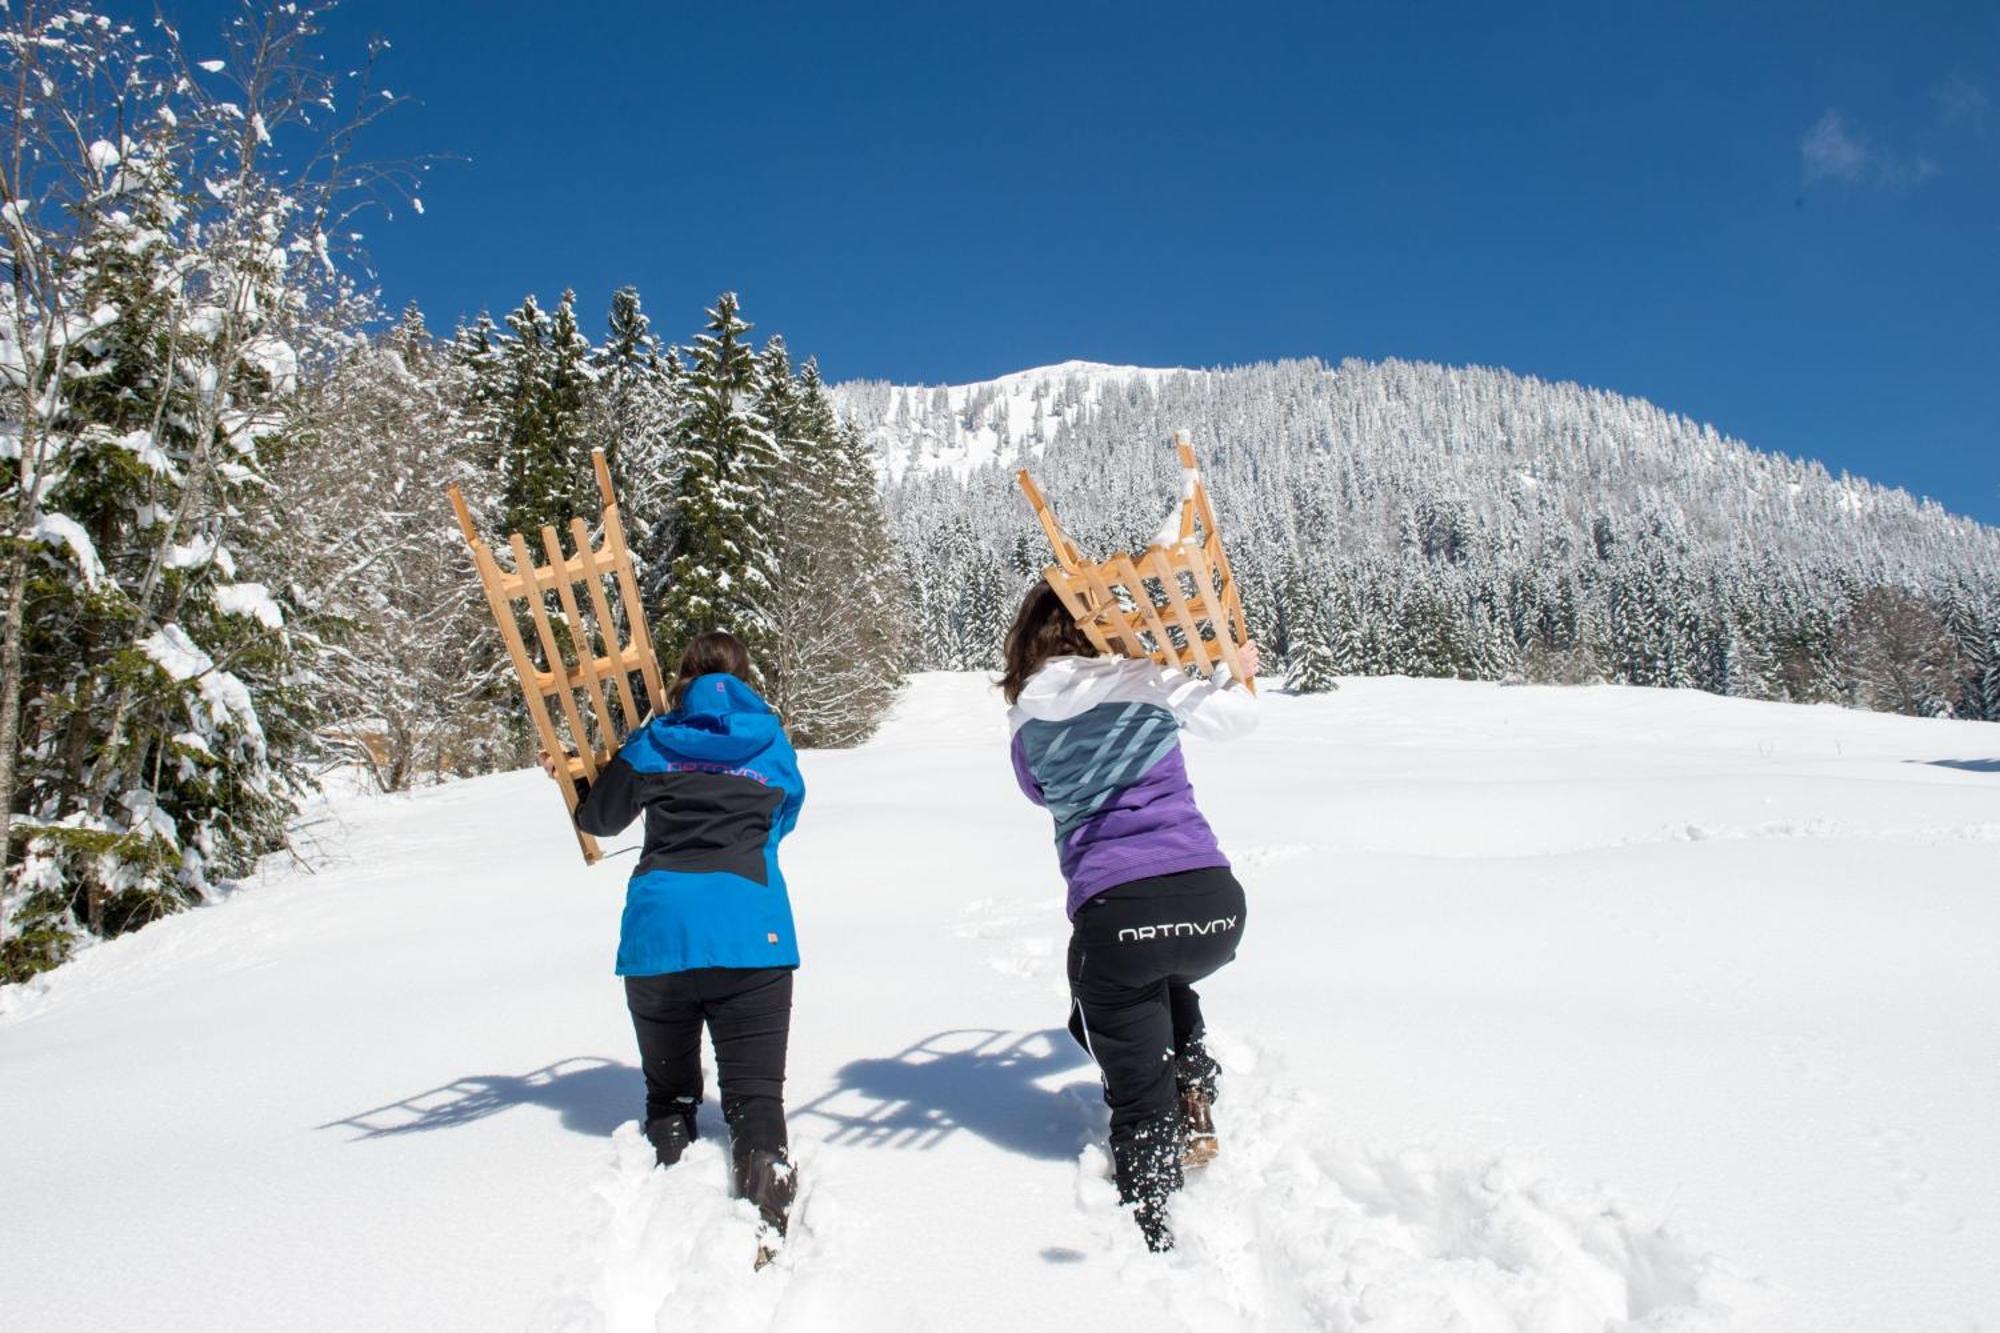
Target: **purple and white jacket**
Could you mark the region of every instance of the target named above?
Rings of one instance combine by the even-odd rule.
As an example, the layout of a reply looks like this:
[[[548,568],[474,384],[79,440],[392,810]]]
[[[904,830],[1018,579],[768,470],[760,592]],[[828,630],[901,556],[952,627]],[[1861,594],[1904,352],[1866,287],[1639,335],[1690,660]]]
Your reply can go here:
[[[1249,733],[1257,722],[1256,697],[1219,667],[1209,681],[1138,659],[1071,656],[1050,659],[1028,680],[1010,713],[1012,765],[1024,793],[1053,814],[1059,862],[1068,885],[1067,911],[1071,917],[1095,894],[1131,880],[1229,864],[1193,799],[1179,742],[1180,729],[1205,738],[1225,739]]]

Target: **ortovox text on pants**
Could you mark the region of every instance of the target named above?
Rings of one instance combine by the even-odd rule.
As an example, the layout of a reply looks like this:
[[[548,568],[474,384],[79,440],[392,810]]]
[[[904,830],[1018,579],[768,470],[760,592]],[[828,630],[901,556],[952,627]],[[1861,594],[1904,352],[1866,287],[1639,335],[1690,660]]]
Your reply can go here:
[[[1151,878],[1113,887],[1091,898],[1076,914],[1068,955],[1068,974],[1073,1002],[1071,1030],[1084,1043],[1102,1072],[1114,1139],[1124,1127],[1178,1114],[1180,1086],[1191,1083],[1214,1099],[1214,1066],[1202,1043],[1204,1028],[1198,996],[1192,986],[1233,959],[1246,921],[1244,893],[1229,869],[1213,868]]]

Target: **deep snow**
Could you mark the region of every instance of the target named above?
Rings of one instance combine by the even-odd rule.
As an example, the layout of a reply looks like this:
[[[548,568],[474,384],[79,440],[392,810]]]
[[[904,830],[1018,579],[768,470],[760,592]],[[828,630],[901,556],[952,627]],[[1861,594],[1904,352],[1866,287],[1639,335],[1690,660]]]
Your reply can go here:
[[[1661,692],[1360,679],[1321,699],[1268,698],[1261,732],[1231,746],[1188,744],[1195,785],[1251,894],[1243,957],[1203,989],[1229,1073],[1218,1114],[1225,1154],[1181,1199],[1177,1256],[1146,1256],[1105,1179],[1095,1078],[1062,1032],[1064,920],[1046,819],[1012,789],[1001,709],[977,677],[920,677],[881,736],[855,752],[807,754],[808,807],[786,854],[804,948],[789,1099],[804,1188],[795,1243],[771,1270],[752,1275],[746,1207],[725,1199],[719,1139],[657,1173],[630,1124],[640,1089],[611,956],[626,856],[584,869],[546,779],[516,772],[397,798],[341,797],[305,831],[313,869],[282,859],[222,903],[93,950],[37,985],[0,992],[0,1318],[8,1329],[850,1328],[1953,1329],[2000,1326],[2000,729]]]

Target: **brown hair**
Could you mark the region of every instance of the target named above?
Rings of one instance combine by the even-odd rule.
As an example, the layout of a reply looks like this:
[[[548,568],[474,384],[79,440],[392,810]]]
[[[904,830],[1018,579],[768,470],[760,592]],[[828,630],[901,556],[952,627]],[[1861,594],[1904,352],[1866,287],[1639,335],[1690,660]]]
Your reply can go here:
[[[685,693],[692,682],[700,676],[715,673],[729,674],[749,684],[752,671],[749,655],[743,643],[733,634],[719,630],[709,630],[698,634],[686,645],[680,658],[675,680],[669,690],[672,709],[678,710],[683,706]]]
[[[1005,672],[1000,683],[1005,699],[1010,705],[1016,702],[1028,679],[1050,658],[1067,655],[1096,656],[1097,651],[1046,579],[1034,583],[1027,593],[1006,636],[1004,651]]]

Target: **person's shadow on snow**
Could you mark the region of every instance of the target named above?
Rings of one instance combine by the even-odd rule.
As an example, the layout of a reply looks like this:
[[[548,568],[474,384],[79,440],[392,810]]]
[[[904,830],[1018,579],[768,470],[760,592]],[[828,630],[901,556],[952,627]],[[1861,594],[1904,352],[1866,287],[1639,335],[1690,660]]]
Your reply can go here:
[[[1072,1159],[1086,1142],[1102,1135],[1105,1116],[1099,1083],[1070,1080],[1050,1088],[1043,1083],[1088,1065],[1087,1056],[1063,1029],[1026,1033],[984,1029],[960,1029],[941,1032],[920,1040],[894,1056],[858,1059],[837,1070],[838,1087],[795,1108],[791,1118],[831,1121],[828,1143],[929,1150],[962,1129],[1007,1151],[1048,1160]]]
[[[557,1111],[563,1127],[583,1135],[606,1136],[633,1115],[644,1099],[643,1079],[638,1068],[600,1057],[572,1057],[520,1075],[488,1074],[467,1076],[403,1099],[316,1126],[354,1130],[356,1139],[369,1139],[457,1127],[518,1106],[536,1106]]]

